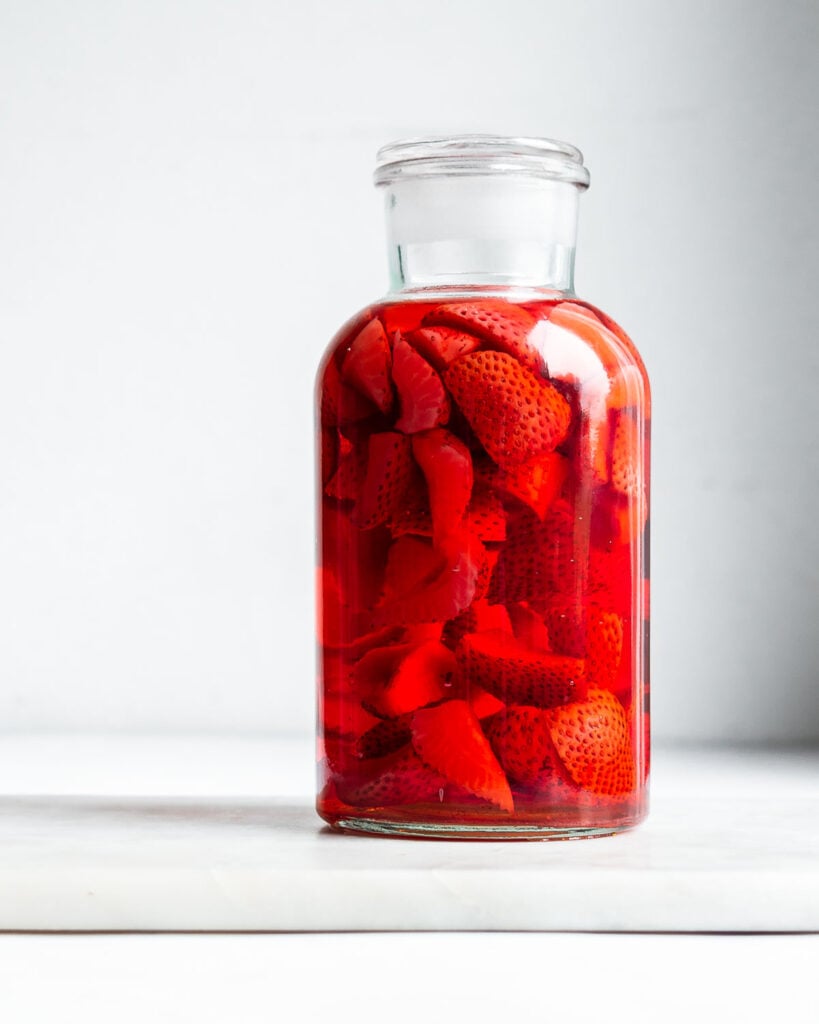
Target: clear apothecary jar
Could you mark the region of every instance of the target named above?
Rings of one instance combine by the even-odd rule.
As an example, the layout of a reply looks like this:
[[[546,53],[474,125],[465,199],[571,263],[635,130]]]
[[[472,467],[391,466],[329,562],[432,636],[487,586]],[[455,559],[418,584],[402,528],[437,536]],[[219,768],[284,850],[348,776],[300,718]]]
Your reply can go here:
[[[332,340],[317,379],[318,487],[319,814],[335,828],[379,834],[458,838],[565,838],[610,834],[631,827],[645,815],[649,756],[648,675],[648,464],[650,397],[646,371],[632,342],[609,317],[573,293],[578,198],[590,181],[577,148],[551,140],[466,136],[403,141],[380,150],[375,178],[385,197],[391,286],[388,295],[354,316]]]

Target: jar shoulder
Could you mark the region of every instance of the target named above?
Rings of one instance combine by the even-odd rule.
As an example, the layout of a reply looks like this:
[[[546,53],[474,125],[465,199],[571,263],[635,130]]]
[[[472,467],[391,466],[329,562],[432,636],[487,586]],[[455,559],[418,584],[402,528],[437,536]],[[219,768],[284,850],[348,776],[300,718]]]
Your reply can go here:
[[[609,315],[582,297],[559,295],[486,295],[466,293],[461,295],[400,297],[390,296],[379,299],[353,314],[338,330],[328,344],[318,368],[317,384],[320,389],[327,376],[335,377],[362,332],[366,332],[367,345],[356,345],[372,353],[374,340],[390,351],[399,337],[408,337],[439,373],[475,340],[476,347],[505,348],[533,371],[540,372],[557,382],[563,381],[593,398],[597,392],[610,403],[640,409],[647,418],[650,414],[650,383],[641,355],[625,330]]]

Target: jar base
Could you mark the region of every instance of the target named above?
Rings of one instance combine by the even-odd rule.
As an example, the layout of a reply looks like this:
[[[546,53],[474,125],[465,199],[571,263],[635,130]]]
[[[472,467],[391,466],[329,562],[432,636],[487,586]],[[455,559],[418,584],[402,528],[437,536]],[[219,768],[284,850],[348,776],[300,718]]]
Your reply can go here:
[[[330,822],[331,828],[342,832],[384,837],[450,840],[531,841],[575,840],[611,836],[633,829],[641,822],[643,815],[608,825],[551,826],[539,824],[480,824],[396,821],[361,817],[343,816]]]

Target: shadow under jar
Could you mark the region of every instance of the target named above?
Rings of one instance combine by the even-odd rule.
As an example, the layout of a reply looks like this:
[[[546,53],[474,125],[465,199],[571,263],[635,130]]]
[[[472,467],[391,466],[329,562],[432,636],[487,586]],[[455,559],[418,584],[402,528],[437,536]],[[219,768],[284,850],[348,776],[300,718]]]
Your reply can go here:
[[[573,294],[573,276],[578,198],[590,181],[578,149],[550,140],[464,136],[399,142],[381,149],[375,178],[386,199],[391,291],[347,323],[330,344],[318,373],[318,551],[319,779],[318,814],[335,828],[376,834],[453,838],[576,838],[617,832],[637,824],[645,815],[648,767],[648,458],[650,402],[646,371],[631,341],[610,318]]]

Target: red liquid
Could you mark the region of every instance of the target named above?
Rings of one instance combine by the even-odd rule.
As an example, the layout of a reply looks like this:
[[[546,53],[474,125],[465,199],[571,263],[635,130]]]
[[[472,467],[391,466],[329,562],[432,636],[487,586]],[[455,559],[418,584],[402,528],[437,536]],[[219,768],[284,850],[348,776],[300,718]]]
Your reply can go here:
[[[648,765],[647,534],[648,384],[638,355],[619,327],[584,303],[550,301],[514,304],[493,298],[440,303],[410,302],[375,305],[343,328],[319,374],[320,443],[319,636],[319,814],[334,826],[439,834],[586,834],[625,828],[642,818]]]

